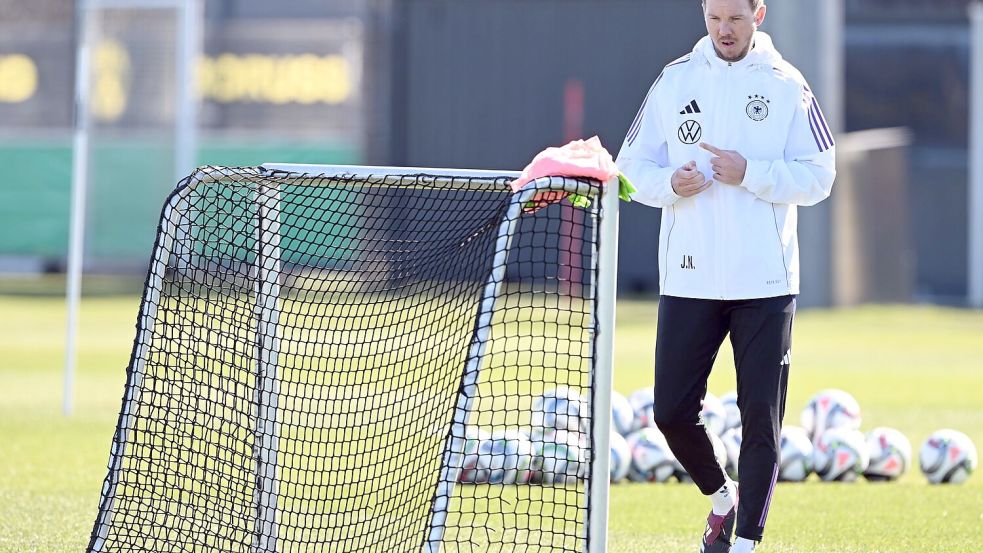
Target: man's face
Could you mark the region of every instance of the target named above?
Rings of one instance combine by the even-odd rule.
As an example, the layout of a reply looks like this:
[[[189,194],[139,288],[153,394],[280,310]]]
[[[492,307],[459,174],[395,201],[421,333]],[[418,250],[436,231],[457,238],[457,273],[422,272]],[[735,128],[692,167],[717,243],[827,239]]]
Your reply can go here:
[[[705,20],[708,32],[713,42],[716,52],[721,59],[732,62],[741,60],[746,56],[752,45],[753,35],[757,28],[764,20],[766,7],[762,6],[757,12],[753,11],[749,0],[705,0],[704,4]]]

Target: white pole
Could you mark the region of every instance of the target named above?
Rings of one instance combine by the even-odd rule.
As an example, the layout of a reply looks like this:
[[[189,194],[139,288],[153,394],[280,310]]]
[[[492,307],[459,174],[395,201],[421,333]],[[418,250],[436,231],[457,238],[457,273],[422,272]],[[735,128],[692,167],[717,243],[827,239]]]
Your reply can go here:
[[[596,339],[592,416],[593,420],[591,442],[594,457],[591,467],[588,507],[589,511],[587,551],[591,553],[603,553],[607,551],[607,530],[609,509],[611,402],[613,387],[613,367],[616,303],[619,205],[619,183],[616,178],[605,184],[601,200],[602,204],[598,245],[597,298],[595,317]]]
[[[275,553],[277,549],[278,532],[277,509],[279,486],[278,450],[280,426],[278,418],[279,377],[278,358],[280,345],[279,328],[280,275],[281,271],[279,188],[260,185],[256,192],[257,214],[257,272],[256,276],[257,356],[257,423],[255,445],[257,452],[257,471],[256,494],[258,506],[253,553]]]
[[[133,364],[129,371],[124,404],[111,450],[109,476],[105,481],[101,496],[99,513],[88,552],[101,553],[108,537],[113,514],[112,509],[120,479],[123,460],[130,435],[135,429],[136,414],[139,406],[148,355],[157,318],[165,274],[171,254],[178,222],[187,217],[188,198],[194,189],[192,185],[171,196],[162,216],[151,263],[148,282],[144,292],[138,319],[138,332],[131,359]]]
[[[817,55],[819,67],[820,82],[823,106],[827,119],[833,133],[837,134],[843,132],[845,108],[844,104],[845,88],[844,83],[845,67],[844,11],[843,0],[825,0],[816,3],[819,13],[821,54]]]
[[[969,162],[970,168],[969,191],[968,282],[968,295],[969,305],[976,308],[983,308],[983,3],[975,2],[969,6],[971,25],[971,89]]]
[[[203,18],[201,0],[188,0],[180,5],[178,11],[177,39],[178,51],[176,57],[176,96],[175,177],[175,184],[190,174],[196,165],[197,145],[197,114],[198,110],[197,91],[197,66],[202,48],[202,35],[201,22]]]
[[[90,50],[94,19],[85,0],[79,2],[76,20],[77,31],[75,91],[75,115],[73,145],[71,217],[66,292],[67,313],[66,320],[66,342],[63,375],[63,394],[62,411],[68,417],[73,412],[73,394],[76,359],[76,341],[84,247],[86,200],[88,183],[89,136],[90,116],[89,110]]]

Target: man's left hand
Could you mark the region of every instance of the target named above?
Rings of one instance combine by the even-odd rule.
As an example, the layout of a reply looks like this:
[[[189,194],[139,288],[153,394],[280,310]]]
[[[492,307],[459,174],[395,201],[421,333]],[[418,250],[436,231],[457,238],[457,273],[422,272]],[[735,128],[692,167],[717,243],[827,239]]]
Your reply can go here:
[[[713,173],[712,178],[720,183],[732,185],[740,185],[744,180],[747,167],[747,160],[737,152],[732,150],[722,150],[706,143],[700,143],[700,147],[712,153],[716,157],[711,158],[711,162]]]

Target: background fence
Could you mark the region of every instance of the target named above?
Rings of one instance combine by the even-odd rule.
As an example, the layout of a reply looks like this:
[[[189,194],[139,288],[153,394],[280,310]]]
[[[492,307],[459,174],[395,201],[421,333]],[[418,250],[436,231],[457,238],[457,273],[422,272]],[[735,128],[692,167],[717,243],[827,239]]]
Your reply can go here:
[[[278,7],[258,0],[206,0],[203,55],[198,62],[200,101],[198,164],[254,165],[266,162],[351,163],[519,169],[542,147],[596,134],[615,153],[648,87],[665,63],[688,51],[703,32],[700,10],[693,0],[536,0],[341,0],[328,3],[305,0]],[[857,157],[866,145],[858,138],[842,161],[833,202],[810,213],[817,223],[803,223],[804,251],[819,252],[815,259],[804,259],[804,287],[817,291],[811,304],[920,300],[963,303],[967,290],[967,248],[969,32],[965,1],[845,0],[842,15],[842,114],[831,113],[846,132],[904,126],[908,138]],[[61,270],[67,251],[74,42],[73,1],[49,0],[26,3],[0,0],[0,201],[0,272]],[[171,183],[167,149],[154,142],[150,129],[166,125],[174,110],[166,94],[173,76],[160,69],[170,54],[162,34],[143,33],[135,22],[105,29],[97,52],[93,110],[97,120],[87,254],[88,271],[140,274],[146,265],[159,206]],[[627,204],[622,217],[621,292],[631,294],[657,294],[658,210]],[[775,3],[765,28],[820,91],[825,80],[807,45],[798,42],[793,15],[805,13],[811,3]],[[844,219],[866,228],[893,228],[891,254],[868,255],[862,232],[838,229]],[[836,106],[834,85],[823,105]]]

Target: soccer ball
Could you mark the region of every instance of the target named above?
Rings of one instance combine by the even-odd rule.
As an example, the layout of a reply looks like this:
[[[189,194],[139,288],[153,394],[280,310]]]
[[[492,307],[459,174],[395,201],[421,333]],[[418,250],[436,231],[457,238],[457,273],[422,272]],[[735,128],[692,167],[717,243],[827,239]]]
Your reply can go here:
[[[912,461],[912,446],[906,436],[896,429],[880,427],[867,433],[867,442],[870,453],[870,464],[864,474],[868,480],[875,481],[895,480],[906,472]]]
[[[827,429],[815,443],[814,456],[814,468],[817,474],[825,481],[837,481],[852,482],[867,469],[869,462],[869,454],[865,436],[858,430],[841,427]]]
[[[464,483],[482,483],[487,482],[488,476],[488,471],[480,468],[479,463],[478,453],[481,443],[491,439],[491,434],[485,430],[474,426],[467,426],[465,429],[465,440],[463,453],[459,457],[460,461],[458,481]]]
[[[635,414],[633,409],[627,398],[614,391],[611,398],[612,420],[612,424],[615,429],[622,437],[627,435],[634,429],[635,419]]]
[[[853,396],[843,390],[829,389],[820,392],[813,396],[801,414],[801,424],[815,444],[827,429],[836,428],[845,428],[855,430],[859,430],[861,423],[861,413],[859,404]]]
[[[781,435],[779,479],[784,482],[800,482],[806,480],[813,468],[814,447],[806,431],[800,427],[788,426],[782,429]]]
[[[728,456],[727,449],[720,437],[712,433],[709,433],[714,454],[716,460],[719,465],[726,470],[726,466],[728,462]],[[674,462],[674,475],[680,482],[689,483],[693,482],[692,478],[677,458]]]
[[[530,480],[534,454],[532,443],[521,430],[512,429],[494,431],[489,439],[481,442],[478,452],[478,470],[487,470],[487,482],[494,484],[524,484]]]
[[[578,431],[581,427],[581,417],[588,413],[587,405],[576,391],[565,386],[561,386],[547,391],[532,402],[531,427],[549,431],[549,429]]]
[[[657,428],[645,427],[631,434],[626,440],[630,447],[632,460],[628,476],[631,481],[645,481],[666,482],[673,474],[676,461],[663,435]]]
[[[742,440],[742,435],[741,428],[737,427],[726,431],[720,438],[725,448],[726,456],[725,470],[732,479],[738,479],[738,471],[740,451]]]
[[[536,454],[531,481],[535,483],[550,484],[558,484],[575,483],[584,476],[587,468],[587,461],[585,451],[575,445],[561,442],[542,443],[542,447],[536,450]]]
[[[705,396],[702,405],[700,416],[707,429],[715,436],[720,436],[726,430],[727,420],[727,414],[721,401],[714,395],[708,392]]]
[[[740,428],[742,425],[741,417],[737,402],[737,391],[730,391],[719,398],[726,414],[725,431],[736,428]]]
[[[965,482],[976,468],[978,463],[977,450],[969,437],[962,433],[951,429],[945,429],[934,432],[923,444],[920,451],[920,468],[931,484],[952,483],[959,484]]]
[[[617,433],[612,431],[609,438],[610,442],[610,478],[613,483],[619,482],[627,476],[631,465],[631,451],[624,437]]]
[[[473,426],[465,426],[465,434],[464,455],[468,455],[477,453],[480,442],[491,438],[491,434],[487,431],[479,427]]]
[[[634,412],[634,423],[632,427],[633,431],[648,427],[655,427],[654,416],[654,390],[651,386],[637,390],[627,398]]]

